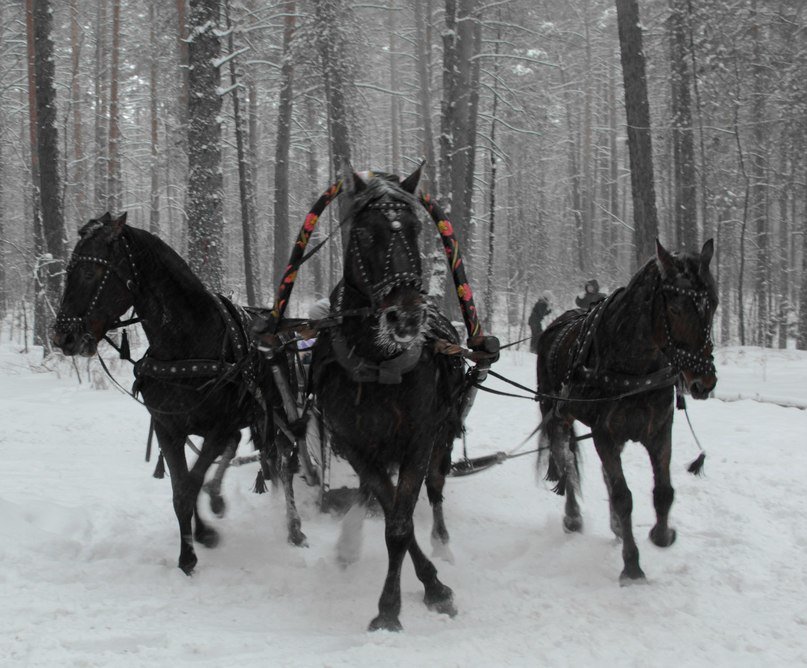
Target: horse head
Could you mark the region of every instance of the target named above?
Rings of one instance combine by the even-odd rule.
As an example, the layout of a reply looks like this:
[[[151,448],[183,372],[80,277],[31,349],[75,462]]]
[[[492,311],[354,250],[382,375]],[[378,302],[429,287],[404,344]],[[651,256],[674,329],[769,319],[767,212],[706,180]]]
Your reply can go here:
[[[660,347],[672,365],[679,373],[686,387],[695,399],[705,399],[718,383],[713,359],[712,322],[718,302],[716,285],[709,268],[714,249],[711,238],[704,244],[700,254],[671,255],[657,239],[655,263],[660,276],[661,302],[661,314],[656,328],[660,338]]]
[[[386,355],[395,355],[421,341],[427,322],[426,302],[421,291],[422,273],[418,241],[421,222],[417,213],[422,209],[414,194],[420,178],[421,167],[401,182],[396,176],[380,173],[358,174],[347,168],[344,191],[347,201],[347,213],[350,226],[344,266],[345,284],[354,291],[361,294],[373,309],[375,345]]]
[[[115,323],[133,304],[137,275],[128,243],[123,234],[126,223],[126,212],[114,220],[108,212],[99,218],[91,220],[79,230],[79,239],[67,267],[65,286],[59,312],[52,330],[51,340],[64,354],[90,356],[94,354],[98,343]]]

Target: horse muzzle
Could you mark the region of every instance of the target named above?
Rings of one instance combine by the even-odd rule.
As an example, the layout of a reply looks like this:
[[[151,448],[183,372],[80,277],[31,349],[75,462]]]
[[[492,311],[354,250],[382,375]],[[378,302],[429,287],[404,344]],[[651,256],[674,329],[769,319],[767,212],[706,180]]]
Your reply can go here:
[[[62,330],[54,329],[51,335],[51,342],[67,356],[73,356],[77,355],[89,357],[95,354],[97,347],[97,343],[93,335],[89,332],[81,332],[75,329]]]
[[[697,376],[689,372],[684,371],[682,375],[684,380],[684,384],[694,399],[699,400],[707,399],[716,386],[717,382],[717,376],[713,373]]]
[[[413,342],[422,332],[425,325],[427,316],[425,305],[420,304],[414,307],[399,307],[395,306],[385,309],[380,316],[380,327],[387,332],[396,343],[402,346],[406,346]]]

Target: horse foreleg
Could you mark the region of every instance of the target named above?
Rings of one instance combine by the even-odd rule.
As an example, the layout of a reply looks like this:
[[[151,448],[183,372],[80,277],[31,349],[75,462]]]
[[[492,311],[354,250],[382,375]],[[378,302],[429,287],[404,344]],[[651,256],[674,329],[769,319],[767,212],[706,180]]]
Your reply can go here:
[[[657,518],[656,524],[651,530],[649,536],[653,543],[660,547],[668,547],[676,540],[676,531],[668,526],[668,519],[669,511],[674,499],[674,490],[671,484],[670,473],[671,443],[672,417],[664,426],[655,441],[645,444],[652,464],[654,479],[653,500]]]
[[[454,563],[454,557],[449,545],[449,534],[445,523],[443,509],[443,492],[446,476],[450,468],[450,462],[451,452],[450,447],[437,447],[433,450],[426,482],[427,496],[432,507],[433,517],[433,525],[430,537],[432,548],[432,556],[440,558],[450,563]]]
[[[609,505],[610,527],[617,539],[622,540],[622,529],[619,517],[614,507],[612,489],[609,476],[604,466],[602,468],[602,473],[608,494]]]
[[[612,507],[619,520],[623,542],[622,552],[624,568],[620,576],[620,583],[625,584],[639,580],[644,580],[645,576],[639,564],[639,552],[632,532],[632,495],[627,485],[621,462],[621,444],[617,444],[608,433],[601,432],[594,432],[594,444],[603,466],[604,475],[608,478],[610,499]]]
[[[178,566],[187,575],[191,575],[198,561],[195,551],[193,541],[192,520],[194,511],[195,497],[191,498],[188,494],[188,470],[184,452],[184,437],[174,438],[157,422],[155,429],[161,452],[168,468],[172,489],[173,505],[180,530],[180,551]]]
[[[382,629],[397,630],[402,629],[399,619],[401,602],[400,589],[400,574],[403,557],[408,550],[411,557],[418,577],[425,587],[424,603],[431,609],[452,616],[457,612],[453,602],[453,591],[438,579],[436,568],[421,550],[414,536],[413,513],[424,476],[422,469],[416,466],[402,464],[398,476],[397,490],[393,486],[386,473],[376,471],[363,477],[375,493],[385,513],[385,535],[389,557],[388,572],[379,602],[379,614],[370,624],[370,630]]]
[[[286,510],[286,519],[288,535],[288,542],[296,546],[308,546],[307,538],[301,529],[301,520],[295,504],[293,485],[293,473],[291,464],[292,452],[292,444],[284,434],[279,433],[276,442],[277,453],[280,464],[280,478],[283,486]]]
[[[207,492],[210,498],[211,511],[218,517],[223,517],[226,509],[226,505],[224,499],[221,494],[221,489],[223,478],[230,464],[236,453],[240,437],[240,431],[237,436],[229,440],[222,455],[221,459],[212,478],[203,485],[203,489]]]
[[[194,539],[210,549],[219,545],[220,537],[218,532],[201,519],[198,509],[198,497],[203,485],[206,473],[217,457],[225,451],[233,441],[237,444],[237,434],[231,434],[227,436],[218,435],[205,438],[199,455],[189,473],[189,477],[187,494],[193,498],[195,522]]]

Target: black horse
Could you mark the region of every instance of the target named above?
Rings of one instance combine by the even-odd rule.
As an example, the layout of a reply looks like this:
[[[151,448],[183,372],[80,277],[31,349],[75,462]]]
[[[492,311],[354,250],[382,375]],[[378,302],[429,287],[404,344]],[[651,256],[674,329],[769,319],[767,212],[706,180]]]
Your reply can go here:
[[[435,532],[445,531],[439,509],[442,483],[450,465],[450,446],[460,429],[460,398],[463,382],[462,361],[435,351],[436,338],[457,342],[457,334],[452,325],[429,304],[421,290],[421,263],[418,247],[420,205],[414,195],[420,176],[420,168],[401,183],[397,177],[375,173],[363,178],[348,169],[343,190],[349,227],[343,277],[331,297],[333,313],[345,315],[339,328],[322,330],[314,349],[315,392],[335,452],[346,458],[360,477],[361,485],[377,497],[385,517],[385,535],[389,561],[387,575],[378,606],[380,611],[370,624],[370,629],[400,630],[400,571],[407,550],[424,588],[427,607],[452,616],[456,613],[451,589],[439,581],[435,567],[420,549],[413,532],[413,512],[425,477],[435,512]],[[397,483],[393,483],[389,472],[397,467]]]
[[[627,439],[641,442],[648,451],[654,474],[653,498],[657,519],[649,538],[661,548],[673,544],[677,533],[667,525],[674,494],[670,479],[671,436],[674,407],[674,386],[685,387],[695,399],[706,399],[717,383],[712,354],[711,325],[717,302],[716,286],[708,267],[714,251],[711,239],[705,243],[700,254],[671,255],[658,241],[656,257],[639,270],[628,285],[586,311],[576,310],[565,312],[540,337],[538,355],[538,392],[560,396],[568,400],[543,398],[540,405],[544,419],[540,444],[550,450],[547,479],[558,482],[555,492],[566,495],[564,530],[580,531],[583,527],[578,504],[579,480],[577,461],[578,444],[571,424],[576,419],[590,427],[609,494],[612,531],[623,541],[624,569],[619,580],[623,583],[644,579],[631,523],[632,497],[622,470],[621,453]]]
[[[267,362],[251,343],[251,314],[205,288],[181,257],[159,238],[146,231],[125,225],[126,213],[114,220],[109,213],[84,225],[69,264],[64,293],[52,335],[53,343],[67,355],[93,356],[99,342],[129,308],[134,307],[149,341],[148,354],[135,365],[136,387],[153,418],[155,433],[170,473],[174,505],[181,536],[179,567],[189,575],[197,563],[193,539],[210,548],[218,544],[218,533],[200,518],[196,502],[208,468],[223,452],[234,453],[244,428],[250,427],[257,445],[265,451],[274,431],[273,415],[283,415]],[[297,545],[306,543],[293,499],[290,443],[281,432],[275,440],[286,494],[289,541]],[[196,462],[189,471],[184,451],[188,434],[205,438]],[[195,514],[195,533],[191,528]]]

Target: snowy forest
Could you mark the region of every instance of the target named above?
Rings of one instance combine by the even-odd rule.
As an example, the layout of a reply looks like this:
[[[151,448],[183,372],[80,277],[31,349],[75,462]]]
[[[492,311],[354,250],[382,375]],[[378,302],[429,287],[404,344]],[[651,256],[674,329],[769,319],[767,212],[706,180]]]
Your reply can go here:
[[[269,305],[298,228],[317,195],[340,176],[341,165],[406,174],[425,158],[423,189],[443,203],[455,225],[483,317],[493,330],[521,327],[535,298],[545,289],[567,304],[591,276],[609,291],[622,284],[651,253],[657,235],[670,249],[694,249],[714,237],[720,302],[715,328],[717,343],[807,348],[807,5],[800,0],[391,0],[352,3],[345,0],[0,0],[0,170],[0,316],[15,327],[33,328],[40,344],[57,307],[64,267],[80,226],[105,212],[128,212],[128,223],[157,233],[185,257],[207,284],[245,303]],[[326,296],[341,271],[342,249],[337,234],[301,273],[298,295]],[[324,237],[339,221],[333,213],[312,240]],[[433,254],[437,236],[426,234],[423,253]]]

